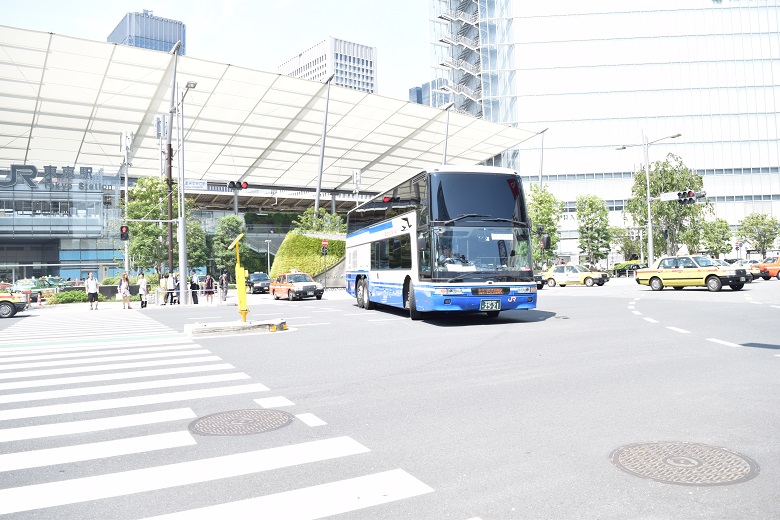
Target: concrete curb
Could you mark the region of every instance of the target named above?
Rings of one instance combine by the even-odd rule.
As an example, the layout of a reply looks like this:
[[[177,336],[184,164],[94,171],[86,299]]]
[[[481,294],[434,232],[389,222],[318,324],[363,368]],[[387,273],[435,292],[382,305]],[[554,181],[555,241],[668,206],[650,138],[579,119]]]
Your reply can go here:
[[[219,336],[229,334],[239,334],[262,333],[282,331],[287,331],[287,326],[286,321],[282,319],[277,320],[259,321],[252,321],[244,322],[240,321],[203,323],[199,322],[184,325],[184,334],[194,338],[199,337]]]

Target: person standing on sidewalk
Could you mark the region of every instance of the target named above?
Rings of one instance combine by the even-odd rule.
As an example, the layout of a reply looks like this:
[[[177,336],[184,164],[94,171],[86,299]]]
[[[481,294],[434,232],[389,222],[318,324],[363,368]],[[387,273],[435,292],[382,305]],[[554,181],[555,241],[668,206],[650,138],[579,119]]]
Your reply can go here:
[[[129,281],[127,271],[122,276],[119,281],[118,288],[119,293],[122,299],[123,305],[123,309],[128,308],[126,309],[131,309],[130,302],[130,294]]]
[[[227,273],[223,271],[220,276],[219,283],[219,287],[221,295],[222,301],[226,301],[228,290],[228,284]]]
[[[148,291],[147,286],[147,282],[143,273],[140,273],[138,278],[139,294],[141,301],[141,305],[140,303],[141,308],[146,308],[147,306]]]
[[[90,310],[93,310],[93,302],[95,311],[98,307],[99,287],[99,283],[97,279],[93,277],[93,273],[89,272],[86,280],[85,281],[85,289],[88,296],[88,300],[90,305]]]
[[[213,304],[214,286],[214,282],[213,278],[211,278],[210,274],[207,274],[204,283],[204,292],[206,299],[206,304]]]
[[[167,289],[165,301],[168,302],[172,305],[174,304],[174,299],[175,279],[173,273],[167,273],[166,276],[166,289]]]
[[[194,268],[191,273],[190,285],[191,295],[191,300],[194,304],[198,304],[198,294],[200,289],[199,280],[198,276]]]

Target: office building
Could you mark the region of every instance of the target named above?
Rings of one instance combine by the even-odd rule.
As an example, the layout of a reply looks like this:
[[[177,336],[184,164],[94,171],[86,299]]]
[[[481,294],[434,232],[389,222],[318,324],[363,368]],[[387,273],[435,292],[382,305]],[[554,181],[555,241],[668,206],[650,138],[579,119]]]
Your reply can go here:
[[[370,93],[377,93],[377,48],[329,37],[278,66],[278,73],[290,76],[320,82],[326,80],[331,74],[335,74],[331,84]]]
[[[417,87],[413,87],[409,89],[409,101],[426,106],[440,107],[449,103],[452,95],[450,91],[444,89],[448,81],[444,78],[439,78],[425,83]]]
[[[641,140],[647,135],[649,162],[663,160],[670,152],[680,157],[688,167],[702,176],[709,201],[714,202],[715,216],[726,219],[734,230],[741,219],[754,212],[780,217],[780,148],[778,144],[778,110],[780,106],[780,6],[776,0],[733,1],[673,0],[523,2],[519,0],[482,0],[475,2],[440,0],[432,2],[432,46],[439,75],[448,80],[456,104],[454,109],[493,121],[540,132],[539,136],[496,158],[494,164],[517,168],[527,184],[542,182],[566,205],[559,254],[565,258],[578,259],[575,204],[577,195],[594,194],[607,201],[611,224],[625,227],[623,208],[645,159]]]
[[[127,13],[108,37],[108,42],[148,49],[169,52],[177,41],[181,41],[180,55],[186,55],[186,27],[183,22],[154,16],[152,11],[145,10],[141,13]]]

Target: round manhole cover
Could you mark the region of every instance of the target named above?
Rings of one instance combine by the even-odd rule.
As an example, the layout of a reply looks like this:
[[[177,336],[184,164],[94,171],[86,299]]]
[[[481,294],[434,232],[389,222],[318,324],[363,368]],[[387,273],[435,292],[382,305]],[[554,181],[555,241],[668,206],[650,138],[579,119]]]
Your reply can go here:
[[[247,409],[222,412],[199,418],[189,424],[189,428],[191,432],[202,435],[225,436],[232,436],[256,434],[274,430],[290,424],[294,418],[290,413],[276,410],[265,410]]]
[[[704,486],[726,485],[744,482],[753,478],[759,473],[759,466],[750,458],[722,448],[694,443],[657,442],[626,445],[619,448],[610,455],[610,461],[622,470],[639,477],[646,478],[661,482],[681,485]]]

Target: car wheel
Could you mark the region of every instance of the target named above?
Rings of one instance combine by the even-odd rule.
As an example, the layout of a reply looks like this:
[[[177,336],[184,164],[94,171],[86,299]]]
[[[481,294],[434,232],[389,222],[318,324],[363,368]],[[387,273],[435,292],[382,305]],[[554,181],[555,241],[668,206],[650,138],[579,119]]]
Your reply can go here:
[[[555,278],[549,278],[547,281],[547,285],[550,287],[555,287],[556,283],[557,282],[553,279]]]
[[[422,317],[422,313],[417,310],[414,289],[413,284],[410,282],[408,290],[407,299],[406,305],[409,310],[410,319],[414,321],[420,320]]]
[[[272,295],[274,299],[274,300],[278,300],[279,298],[279,297],[276,291],[272,291]]]
[[[761,277],[765,280],[770,280],[771,277],[767,275],[768,276],[763,276]]]
[[[744,286],[744,284],[742,283],[736,283],[738,284],[734,284],[730,285],[730,288],[735,291],[741,290]]]
[[[370,301],[370,296],[368,288],[368,283],[364,278],[361,282],[363,289],[362,307],[367,310],[372,310],[374,307],[374,303]]]
[[[716,276],[710,276],[706,281],[706,285],[708,290],[712,292],[716,292],[720,291],[722,287],[722,283],[720,279]]]
[[[678,291],[683,289],[684,288],[680,286],[676,286],[674,287],[673,288],[673,289]]]
[[[559,283],[560,287],[564,287],[567,285],[565,284],[560,284]]]
[[[780,280],[780,270],[779,270],[776,276],[777,279]]]
[[[322,295],[317,295],[315,297],[317,300],[321,300],[322,299]]]
[[[650,280],[650,286],[653,291],[659,291],[663,289],[664,285],[661,279],[656,277],[655,277]]]
[[[605,282],[601,282],[597,284],[599,286],[603,286]]]
[[[538,283],[537,286],[537,290],[542,290],[545,286],[545,284],[543,283]]]
[[[594,281],[592,278],[588,277],[587,276],[584,282],[584,283],[587,287],[591,287],[594,285]]]
[[[287,293],[287,297],[289,301],[293,301],[295,299],[294,294],[291,290],[288,290]]]
[[[0,302],[0,318],[6,318],[13,317],[16,312],[16,308],[13,304],[6,302]]]

